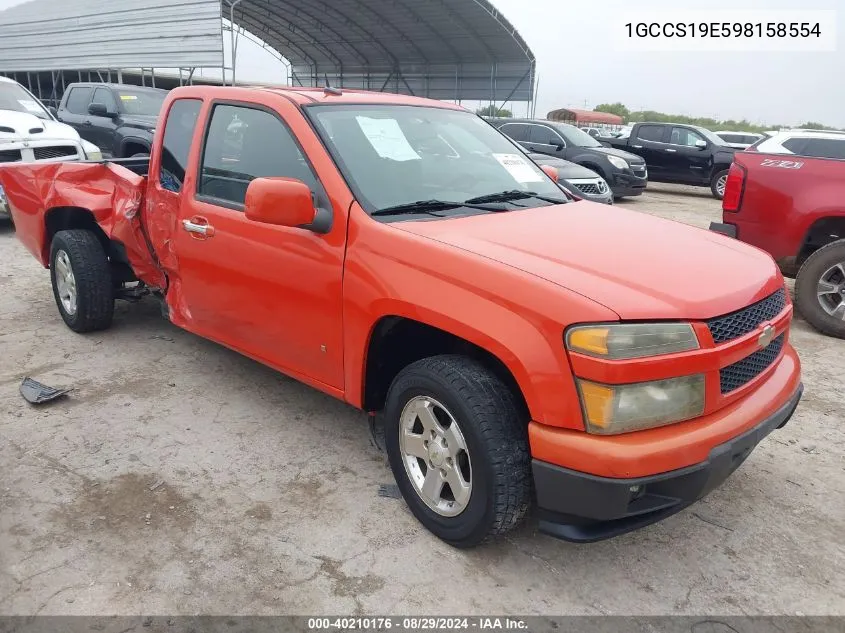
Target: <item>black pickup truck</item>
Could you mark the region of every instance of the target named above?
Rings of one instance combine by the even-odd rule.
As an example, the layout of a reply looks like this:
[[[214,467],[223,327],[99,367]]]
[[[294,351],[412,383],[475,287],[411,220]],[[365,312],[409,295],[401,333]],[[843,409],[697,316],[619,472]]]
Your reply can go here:
[[[707,129],[690,125],[670,123],[652,123],[645,122],[634,124],[629,135],[623,138],[605,138],[601,141],[609,146],[636,154],[645,159],[651,181],[675,183],[697,186],[709,186],[714,197],[722,199],[729,169],[736,150],[728,146],[726,142]]]
[[[167,94],[165,90],[128,85],[96,83],[73,83],[68,85],[58,109],[58,119],[76,129],[82,138],[97,145],[105,158],[120,158],[149,154],[158,115]]]

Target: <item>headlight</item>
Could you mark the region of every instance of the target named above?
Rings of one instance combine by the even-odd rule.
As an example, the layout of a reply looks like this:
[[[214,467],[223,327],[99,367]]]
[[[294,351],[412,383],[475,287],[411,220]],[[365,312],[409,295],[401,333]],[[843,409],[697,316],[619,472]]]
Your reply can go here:
[[[687,323],[643,323],[639,324],[618,324],[577,326],[569,329],[565,340],[568,350],[595,357],[616,360],[639,358],[686,351],[699,348],[699,344],[692,326]]]
[[[82,138],[81,142],[83,150],[85,155],[88,160],[96,160],[98,161],[103,159],[101,151],[98,146],[83,139]]]
[[[704,410],[705,393],[705,381],[703,373],[671,379],[621,385],[608,385],[576,379],[588,432],[603,435],[618,434],[662,426],[701,416]]]
[[[625,160],[619,157],[611,155],[608,155],[607,158],[611,164],[619,169],[629,169],[629,164]]]

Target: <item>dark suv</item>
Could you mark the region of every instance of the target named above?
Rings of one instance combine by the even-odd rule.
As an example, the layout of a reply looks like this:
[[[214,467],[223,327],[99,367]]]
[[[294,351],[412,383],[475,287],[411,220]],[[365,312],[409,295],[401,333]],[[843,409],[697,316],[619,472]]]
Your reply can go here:
[[[587,133],[572,125],[544,120],[514,119],[491,119],[490,122],[508,136],[530,151],[567,160],[583,166],[599,174],[609,185],[615,198],[640,195],[647,187],[648,175],[644,159],[631,153],[607,147]]]
[[[93,83],[72,83],[67,87],[58,110],[58,119],[76,129],[81,137],[99,146],[104,156],[118,158],[149,154],[158,115],[167,94],[165,90],[128,85]]]

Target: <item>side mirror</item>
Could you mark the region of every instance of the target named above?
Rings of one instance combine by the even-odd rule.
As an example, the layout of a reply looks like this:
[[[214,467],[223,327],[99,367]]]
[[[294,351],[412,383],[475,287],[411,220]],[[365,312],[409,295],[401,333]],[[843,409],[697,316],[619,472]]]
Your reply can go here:
[[[543,165],[539,168],[556,183],[559,181],[559,177],[557,169],[549,165]]]
[[[303,181],[287,178],[256,178],[249,183],[245,197],[245,217],[253,221],[268,224],[291,227],[304,227],[314,222],[317,213],[310,189]]]
[[[695,147],[696,147],[700,150],[706,149],[707,145],[706,141],[700,140],[699,140],[695,142]]]
[[[93,116],[108,117],[112,117],[116,116],[116,113],[110,113],[108,110],[106,105],[102,103],[91,103],[88,107],[88,113]]]
[[[560,142],[560,141],[556,139],[552,139],[549,144],[555,147],[555,151],[559,152],[563,150],[564,146]]]
[[[50,113],[54,118],[58,118],[58,113],[57,109],[53,106],[49,106],[48,109]]]

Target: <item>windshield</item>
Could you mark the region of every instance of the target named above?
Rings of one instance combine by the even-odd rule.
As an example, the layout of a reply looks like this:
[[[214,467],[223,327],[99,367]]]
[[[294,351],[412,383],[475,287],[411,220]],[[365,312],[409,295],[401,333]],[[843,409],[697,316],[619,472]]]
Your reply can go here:
[[[574,126],[566,124],[560,124],[555,126],[558,131],[565,137],[567,144],[579,147],[602,147],[603,145],[588,133]]]
[[[704,128],[695,127],[694,130],[703,136],[711,143],[717,145],[724,145],[727,141],[721,138],[711,131]]]
[[[166,93],[151,92],[145,91],[134,91],[120,89],[118,94],[123,112],[128,114],[141,115],[157,116],[162,108]]]
[[[25,113],[33,115],[41,119],[48,120],[52,120],[51,116],[36,98],[17,83],[0,82],[0,110],[5,110]]]
[[[320,133],[364,208],[370,213],[423,201],[468,202],[507,192],[505,199],[494,201],[503,206],[492,211],[549,205],[548,201],[532,197],[536,195],[566,200],[561,189],[499,131],[472,113],[438,108],[409,106],[316,105],[307,107]],[[448,214],[465,214],[469,209],[457,204]],[[474,208],[475,213],[485,209]]]

